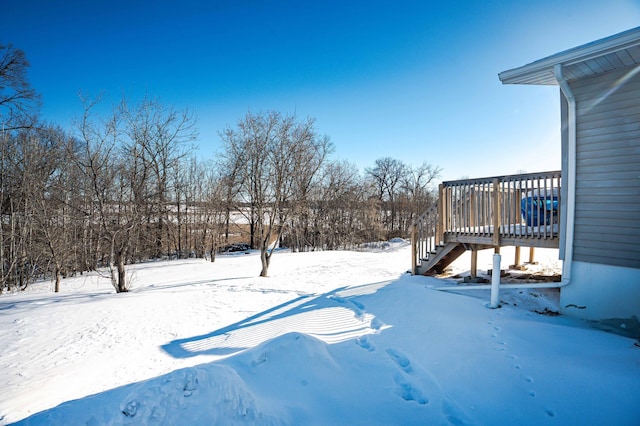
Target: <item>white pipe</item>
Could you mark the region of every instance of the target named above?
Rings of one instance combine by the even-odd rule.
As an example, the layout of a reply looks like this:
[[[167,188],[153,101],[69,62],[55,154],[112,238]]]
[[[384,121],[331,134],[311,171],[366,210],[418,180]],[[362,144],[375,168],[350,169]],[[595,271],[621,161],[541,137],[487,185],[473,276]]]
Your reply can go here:
[[[542,288],[558,288],[563,286],[563,284],[558,282],[550,282],[546,283],[533,283],[511,284],[500,284],[500,290],[519,289]],[[434,290],[447,291],[454,291],[477,290],[487,290],[492,289],[492,284],[487,284],[485,285],[456,285],[437,287],[433,287]]]
[[[576,103],[573,93],[563,73],[561,64],[554,65],[554,75],[568,104],[568,138],[567,161],[567,190],[565,240],[565,254],[563,264],[562,277],[562,281],[558,287],[567,286],[570,282],[573,257],[573,248],[575,219],[576,167]]]
[[[489,307],[493,309],[498,308],[499,304],[500,281],[501,267],[501,256],[498,252],[493,255],[492,283],[491,284],[491,301]]]

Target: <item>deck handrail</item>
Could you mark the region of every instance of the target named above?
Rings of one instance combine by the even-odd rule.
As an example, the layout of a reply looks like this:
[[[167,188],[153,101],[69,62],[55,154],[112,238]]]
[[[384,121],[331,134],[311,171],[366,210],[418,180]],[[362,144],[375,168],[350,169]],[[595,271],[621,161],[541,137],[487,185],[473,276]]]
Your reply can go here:
[[[414,224],[412,237],[414,249],[412,266],[415,272],[422,261],[440,245],[451,242],[498,247],[505,245],[540,246],[557,244],[559,239],[561,199],[561,171],[552,171],[449,181],[443,182],[439,187],[439,195],[437,204],[418,218]]]
[[[441,229],[437,229],[440,223],[439,210],[439,203],[437,200],[436,203],[416,219],[412,227],[412,264],[412,273],[417,274],[417,266],[420,265],[421,261],[427,258],[429,254],[435,251],[436,247],[442,243],[441,238]]]
[[[546,176],[561,176],[561,171],[547,171],[545,172],[527,173],[508,175],[502,175],[486,177],[474,178],[458,179],[460,180],[443,181],[442,184],[444,186],[449,186],[455,184],[463,184],[484,183],[482,182],[488,183],[492,182],[497,179],[497,180],[502,181],[515,178],[524,180],[536,178]]]

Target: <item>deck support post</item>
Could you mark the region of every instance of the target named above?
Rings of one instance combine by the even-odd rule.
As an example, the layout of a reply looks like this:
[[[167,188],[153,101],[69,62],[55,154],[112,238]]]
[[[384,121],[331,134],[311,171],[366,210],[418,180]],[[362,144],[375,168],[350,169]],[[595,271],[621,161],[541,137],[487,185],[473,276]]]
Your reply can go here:
[[[471,253],[471,260],[470,275],[473,279],[477,277],[477,268],[478,254],[478,250],[474,248],[472,248]]]
[[[529,254],[529,264],[534,264],[536,263],[534,257],[535,259],[535,249],[534,247],[530,247]]]
[[[519,246],[515,246],[514,264],[509,266],[510,269],[520,270],[524,270],[525,269],[523,265],[521,265],[521,247]]]

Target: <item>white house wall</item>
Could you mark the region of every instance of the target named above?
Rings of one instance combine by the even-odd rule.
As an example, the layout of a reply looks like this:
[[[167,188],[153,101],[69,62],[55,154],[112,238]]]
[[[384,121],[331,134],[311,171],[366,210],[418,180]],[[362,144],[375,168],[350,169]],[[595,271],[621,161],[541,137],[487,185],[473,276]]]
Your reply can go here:
[[[573,261],[572,266],[572,283],[561,290],[560,305],[563,314],[596,321],[607,324],[619,332],[640,338],[640,269],[614,266],[587,262]]]
[[[577,104],[576,185],[576,209],[573,260],[578,261],[640,269],[640,75],[638,65],[588,78],[570,82]]]
[[[576,140],[576,210],[570,284],[561,290],[560,306],[563,313],[606,324],[636,337],[640,335],[640,73],[636,66],[570,82],[571,88],[576,99],[577,142]],[[563,124],[566,118],[563,113]]]

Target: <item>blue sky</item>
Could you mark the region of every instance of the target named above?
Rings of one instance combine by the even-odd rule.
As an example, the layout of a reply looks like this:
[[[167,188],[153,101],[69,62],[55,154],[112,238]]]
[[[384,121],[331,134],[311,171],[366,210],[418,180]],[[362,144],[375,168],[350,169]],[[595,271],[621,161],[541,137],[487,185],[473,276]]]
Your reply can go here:
[[[78,92],[94,96],[101,94],[106,103],[116,102],[124,95],[135,101],[147,94],[178,108],[189,108],[198,116],[198,154],[210,158],[220,147],[219,131],[234,124],[248,112],[273,110],[315,118],[318,131],[329,136],[336,147],[334,158],[346,159],[363,169],[387,155],[415,166],[425,161],[442,168],[443,180],[560,169],[559,94],[558,87],[502,86],[496,74],[558,52],[635,27],[640,23],[640,0],[440,1],[305,1],[297,0],[153,1],[71,1],[1,0],[3,14],[0,42],[23,49],[31,63],[29,78],[33,87],[42,94],[43,117],[71,130],[72,118],[83,113]]]

